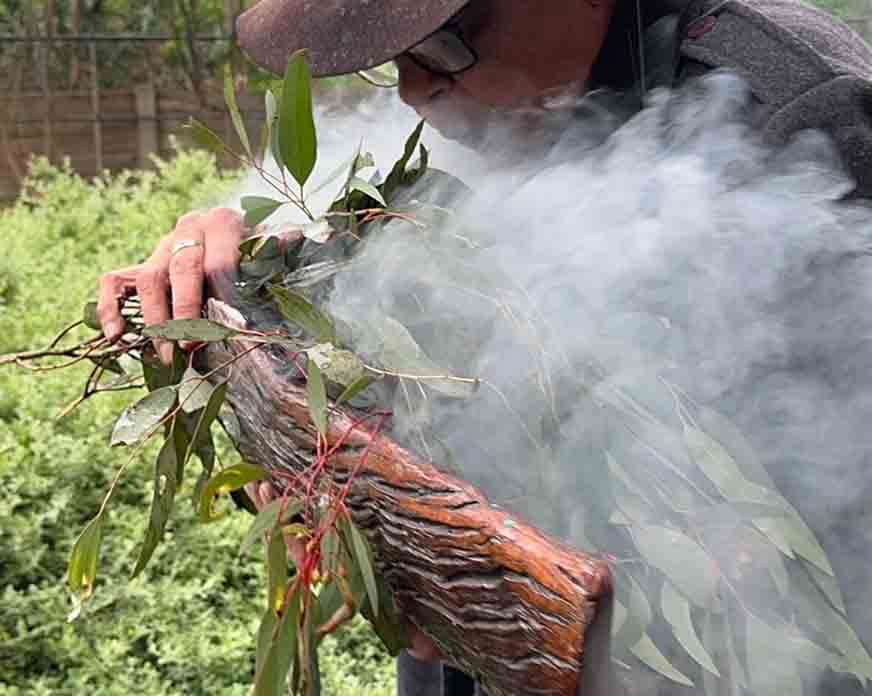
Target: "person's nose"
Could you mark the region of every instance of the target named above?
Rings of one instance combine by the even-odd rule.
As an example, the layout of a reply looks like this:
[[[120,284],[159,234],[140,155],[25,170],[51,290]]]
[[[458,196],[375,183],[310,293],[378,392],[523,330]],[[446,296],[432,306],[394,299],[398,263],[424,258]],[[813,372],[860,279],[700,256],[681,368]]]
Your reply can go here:
[[[428,106],[449,92],[453,86],[453,80],[449,77],[439,75],[426,70],[418,65],[407,56],[401,56],[396,59],[399,76],[399,91],[401,99],[407,104],[423,115],[428,110]]]

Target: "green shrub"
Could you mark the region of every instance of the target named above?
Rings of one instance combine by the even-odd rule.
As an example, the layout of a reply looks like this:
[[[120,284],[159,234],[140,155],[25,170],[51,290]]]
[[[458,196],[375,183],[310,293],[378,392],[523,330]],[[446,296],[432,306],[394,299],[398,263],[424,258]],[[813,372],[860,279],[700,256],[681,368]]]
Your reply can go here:
[[[254,638],[263,604],[263,563],[258,554],[240,561],[236,549],[250,519],[242,512],[205,527],[197,522],[190,503],[193,480],[186,481],[164,544],[140,579],[128,581],[143,533],[150,500],[152,449],[130,471],[113,506],[105,533],[96,596],[76,623],[65,622],[70,606],[64,584],[67,557],[77,534],[96,510],[109,482],[126,455],[107,446],[113,419],[134,395],[128,393],[93,399],[65,420],[54,419],[63,406],[77,397],[88,368],[32,375],[8,367],[0,369],[0,525],[3,536],[0,557],[0,694],[81,694],[85,688],[104,694],[246,694],[252,679]],[[95,293],[99,272],[141,261],[184,211],[219,203],[235,182],[233,176],[219,173],[211,157],[201,153],[181,153],[171,162],[157,162],[157,171],[128,173],[87,183],[68,169],[36,159],[25,192],[14,206],[0,213],[0,354],[46,345]],[[393,691],[392,663],[362,624],[357,624],[323,644],[324,694],[386,696]],[[224,450],[223,460],[235,456]]]

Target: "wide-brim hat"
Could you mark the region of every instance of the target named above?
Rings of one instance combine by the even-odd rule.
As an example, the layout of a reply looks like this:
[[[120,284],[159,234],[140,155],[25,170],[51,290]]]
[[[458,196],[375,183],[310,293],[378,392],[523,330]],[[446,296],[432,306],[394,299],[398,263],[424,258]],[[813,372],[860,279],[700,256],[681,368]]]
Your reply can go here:
[[[398,56],[434,32],[463,7],[470,0],[262,0],[238,18],[237,33],[240,46],[258,65],[277,74],[284,74],[289,57],[298,50],[305,49],[313,75],[318,77],[346,74],[383,64]]]

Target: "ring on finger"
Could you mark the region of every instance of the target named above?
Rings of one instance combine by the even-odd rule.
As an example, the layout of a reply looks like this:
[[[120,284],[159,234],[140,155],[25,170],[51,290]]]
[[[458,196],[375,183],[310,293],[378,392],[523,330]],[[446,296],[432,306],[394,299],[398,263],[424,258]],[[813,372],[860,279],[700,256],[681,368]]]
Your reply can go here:
[[[174,256],[185,249],[190,248],[199,247],[203,246],[203,242],[198,240],[183,240],[175,243],[172,248],[171,252],[171,256]]]

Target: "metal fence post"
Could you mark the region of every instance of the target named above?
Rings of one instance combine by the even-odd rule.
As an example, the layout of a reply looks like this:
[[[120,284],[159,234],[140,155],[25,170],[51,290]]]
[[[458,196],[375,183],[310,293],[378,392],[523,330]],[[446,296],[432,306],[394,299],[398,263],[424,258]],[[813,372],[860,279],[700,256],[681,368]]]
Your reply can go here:
[[[151,168],[150,156],[159,152],[159,136],[157,114],[157,101],[155,88],[152,82],[135,87],[135,94],[138,140],[138,167],[143,168]]]

